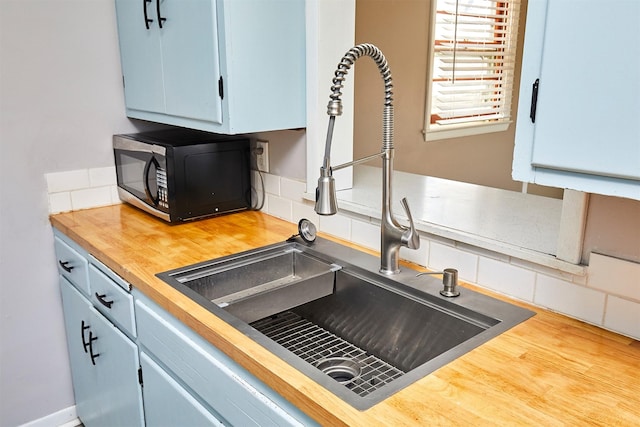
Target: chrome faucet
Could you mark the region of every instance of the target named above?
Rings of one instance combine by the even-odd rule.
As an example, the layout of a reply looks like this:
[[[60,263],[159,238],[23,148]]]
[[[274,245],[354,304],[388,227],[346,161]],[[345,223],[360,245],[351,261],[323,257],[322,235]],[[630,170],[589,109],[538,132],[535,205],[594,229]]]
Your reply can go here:
[[[412,249],[418,249],[420,242],[417,234],[406,198],[401,199],[402,206],[409,220],[410,226],[406,227],[398,223],[394,217],[391,208],[391,199],[393,164],[394,149],[393,144],[393,119],[392,78],[387,61],[382,52],[375,46],[371,44],[360,44],[350,49],[343,57],[337,67],[333,81],[328,109],[329,120],[323,164],[320,170],[320,176],[316,193],[315,211],[321,215],[334,215],[337,211],[337,205],[335,181],[332,175],[333,171],[381,157],[382,161],[383,186],[382,191],[381,246],[381,265],[380,272],[391,275],[399,272],[399,255],[400,247],[404,246]],[[358,160],[331,167],[330,162],[331,143],[335,121],[335,117],[342,114],[341,92],[346,74],[356,60],[363,56],[369,56],[374,60],[384,81],[385,90],[383,120],[383,143],[381,152]]]

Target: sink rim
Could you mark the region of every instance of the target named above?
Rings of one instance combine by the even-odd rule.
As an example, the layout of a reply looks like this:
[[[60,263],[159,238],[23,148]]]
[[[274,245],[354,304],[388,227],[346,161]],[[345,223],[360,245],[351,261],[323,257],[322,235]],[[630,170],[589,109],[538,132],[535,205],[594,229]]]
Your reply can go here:
[[[308,244],[297,241],[284,241],[174,269],[156,274],[161,279],[266,349],[291,366],[336,395],[342,400],[358,410],[366,410],[392,396],[409,385],[426,376],[533,316],[535,312],[466,288],[462,290],[461,296],[452,299],[441,296],[439,291],[442,287],[441,281],[431,276],[416,277],[417,271],[404,266],[398,275],[388,276],[378,272],[379,259],[372,255],[318,236],[315,242]],[[375,286],[381,286],[406,297],[413,298],[417,296],[458,315],[456,309],[470,310],[490,319],[494,319],[499,322],[421,365],[407,372],[402,376],[365,396],[359,396],[318,369],[267,337],[247,323],[221,308],[187,286],[177,280],[176,276],[198,269],[284,247],[298,249],[331,264],[341,266],[343,271],[358,276],[362,275]]]

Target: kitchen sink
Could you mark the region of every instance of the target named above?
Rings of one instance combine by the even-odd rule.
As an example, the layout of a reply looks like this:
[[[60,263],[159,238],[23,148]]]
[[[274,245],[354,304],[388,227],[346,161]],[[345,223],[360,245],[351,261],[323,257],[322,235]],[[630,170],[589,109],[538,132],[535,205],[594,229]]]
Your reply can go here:
[[[399,275],[389,276],[377,273],[378,258],[325,239],[318,238],[313,244],[290,241],[261,248],[158,274],[159,277],[235,327],[358,409],[364,410],[535,314],[530,311],[464,288],[458,298],[446,298],[440,295],[441,281],[431,276],[417,276],[417,272],[405,267]]]
[[[258,250],[228,259],[206,263],[202,266],[172,273],[168,275],[212,303],[248,323],[333,293],[333,272],[342,267],[330,264],[308,255],[293,245],[288,245]]]

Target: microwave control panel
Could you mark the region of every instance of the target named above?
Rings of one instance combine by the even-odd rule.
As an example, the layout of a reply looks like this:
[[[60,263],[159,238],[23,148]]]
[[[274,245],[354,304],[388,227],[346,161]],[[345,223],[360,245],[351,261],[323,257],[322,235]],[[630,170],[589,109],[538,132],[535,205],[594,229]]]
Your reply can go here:
[[[156,180],[158,188],[158,204],[162,207],[168,209],[169,207],[168,199],[167,178],[166,170],[158,167],[156,170]]]

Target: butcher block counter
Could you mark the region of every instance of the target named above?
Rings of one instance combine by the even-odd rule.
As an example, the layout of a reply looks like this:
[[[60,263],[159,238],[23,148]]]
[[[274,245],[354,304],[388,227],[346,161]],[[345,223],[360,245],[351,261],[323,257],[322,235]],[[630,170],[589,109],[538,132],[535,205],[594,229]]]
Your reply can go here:
[[[249,211],[171,226],[125,204],[59,214],[50,217],[52,225],[71,238],[119,275],[322,425],[385,426],[416,425],[522,425],[625,426],[640,425],[640,342],[539,308],[508,300],[536,312],[535,316],[416,382],[366,411],[358,411],[154,275],[160,272],[283,241],[298,231],[295,225],[259,212]],[[478,292],[490,293],[474,287]]]

